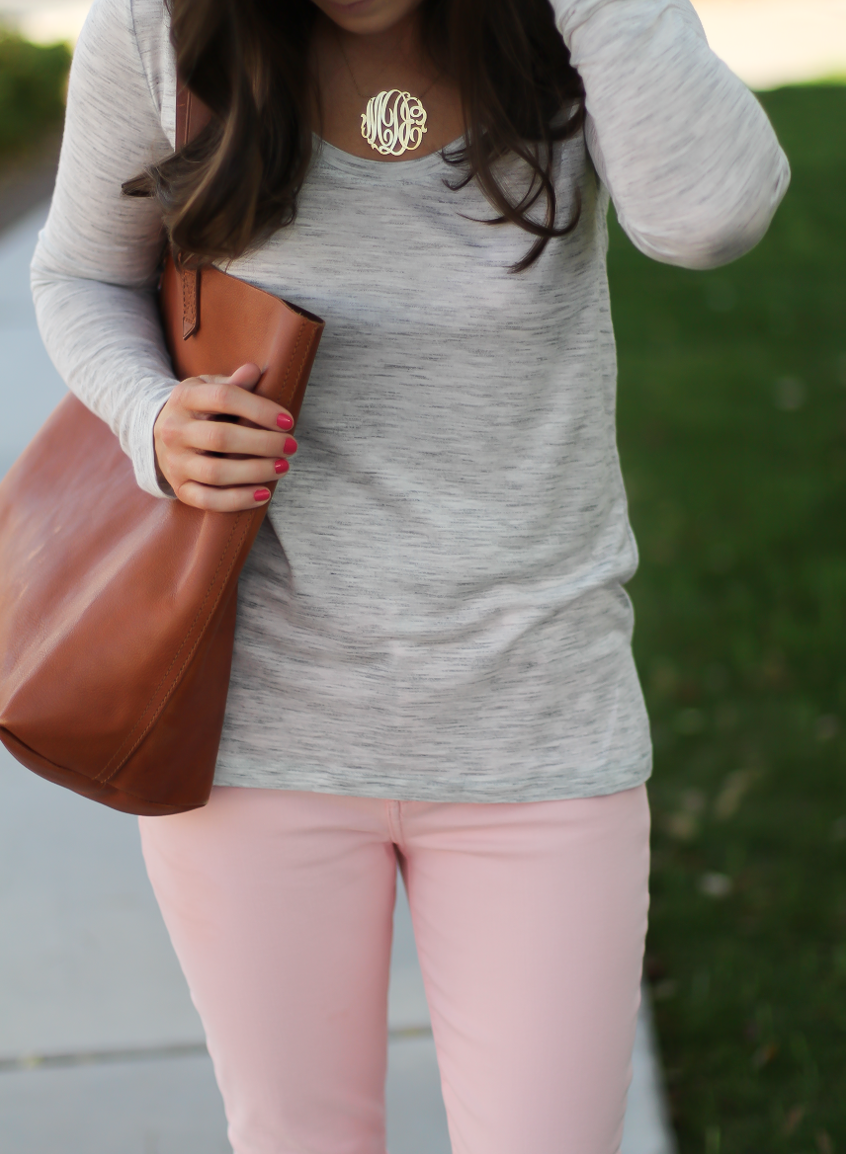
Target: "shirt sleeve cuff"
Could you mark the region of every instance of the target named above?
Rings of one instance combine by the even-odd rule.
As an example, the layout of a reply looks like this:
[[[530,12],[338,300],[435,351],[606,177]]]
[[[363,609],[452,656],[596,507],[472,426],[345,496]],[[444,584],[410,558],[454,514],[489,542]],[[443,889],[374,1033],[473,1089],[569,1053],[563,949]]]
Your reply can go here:
[[[131,458],[137,483],[141,489],[153,496],[163,498],[176,499],[171,487],[158,471],[154,443],[154,424],[177,382],[174,380],[159,388],[138,405],[130,430],[131,445],[125,446]]]

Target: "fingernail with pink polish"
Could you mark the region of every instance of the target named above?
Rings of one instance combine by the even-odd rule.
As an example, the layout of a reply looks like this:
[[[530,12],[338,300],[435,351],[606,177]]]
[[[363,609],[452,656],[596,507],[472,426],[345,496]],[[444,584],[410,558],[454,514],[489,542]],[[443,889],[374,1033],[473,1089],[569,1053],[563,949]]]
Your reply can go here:
[[[284,443],[283,450],[284,454],[293,455],[297,450],[297,441],[292,437],[287,437]]]
[[[277,474],[282,474],[288,471],[289,467],[289,463],[285,458],[281,458],[277,460],[276,459],[274,467]]]
[[[288,413],[280,413],[277,417],[277,424],[280,429],[287,432],[293,428],[294,424],[293,418]]]
[[[254,500],[257,502],[265,502],[270,498],[271,494],[269,489],[264,487],[257,489],[254,493]]]

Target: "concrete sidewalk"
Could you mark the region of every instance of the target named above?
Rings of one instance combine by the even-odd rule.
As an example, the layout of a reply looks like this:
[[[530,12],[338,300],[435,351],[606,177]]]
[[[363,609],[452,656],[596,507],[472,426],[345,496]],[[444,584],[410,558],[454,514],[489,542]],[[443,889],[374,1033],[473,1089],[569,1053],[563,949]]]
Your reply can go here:
[[[229,1151],[222,1109],[200,1027],[144,873],[135,820],[84,800],[45,782],[20,767],[0,748],[0,1148],[4,1154],[225,1154]],[[435,1054],[407,904],[401,886],[396,911],[389,1011],[388,1143],[391,1154],[450,1154]],[[28,291],[28,263],[45,210],[42,205],[0,239],[0,362],[4,367],[0,437],[0,475],[12,462],[65,391],[39,341]],[[647,1010],[639,1023],[623,1154],[673,1154],[663,1115],[659,1072]]]

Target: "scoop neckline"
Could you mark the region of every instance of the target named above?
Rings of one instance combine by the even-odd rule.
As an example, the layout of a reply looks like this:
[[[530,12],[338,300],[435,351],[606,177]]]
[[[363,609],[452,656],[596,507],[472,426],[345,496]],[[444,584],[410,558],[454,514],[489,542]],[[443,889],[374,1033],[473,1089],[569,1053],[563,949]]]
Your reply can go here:
[[[406,160],[391,162],[357,156],[337,147],[313,132],[312,135],[315,151],[320,160],[334,168],[368,175],[372,179],[378,171],[386,180],[398,180],[426,173],[445,164],[443,153],[448,152],[461,145],[464,139],[463,135],[445,145],[442,149]]]

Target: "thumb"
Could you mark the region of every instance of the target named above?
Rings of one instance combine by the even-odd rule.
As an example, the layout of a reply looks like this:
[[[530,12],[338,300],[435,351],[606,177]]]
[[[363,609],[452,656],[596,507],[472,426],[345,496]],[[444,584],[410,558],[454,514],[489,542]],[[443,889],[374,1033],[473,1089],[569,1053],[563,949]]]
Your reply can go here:
[[[245,389],[252,392],[257,386],[264,372],[254,363],[247,363],[238,367],[229,379],[229,383]]]

